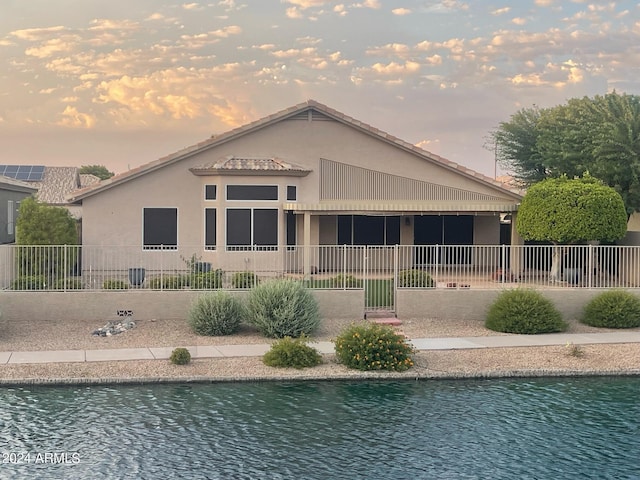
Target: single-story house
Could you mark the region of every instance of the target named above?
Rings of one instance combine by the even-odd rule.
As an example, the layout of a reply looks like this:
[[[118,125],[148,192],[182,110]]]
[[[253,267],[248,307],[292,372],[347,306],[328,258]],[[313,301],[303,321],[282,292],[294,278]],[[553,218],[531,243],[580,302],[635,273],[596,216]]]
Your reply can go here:
[[[219,135],[71,194],[67,201],[83,207],[82,237],[84,245],[135,246],[144,252],[170,249],[193,253],[216,265],[244,265],[249,250],[266,255],[274,255],[293,250],[295,246],[356,245],[496,245],[501,243],[501,215],[514,214],[522,197],[520,193],[486,176],[426,151],[315,101],[311,100]],[[510,237],[503,232],[503,243],[511,243]],[[311,266],[308,257],[303,268],[306,273]]]

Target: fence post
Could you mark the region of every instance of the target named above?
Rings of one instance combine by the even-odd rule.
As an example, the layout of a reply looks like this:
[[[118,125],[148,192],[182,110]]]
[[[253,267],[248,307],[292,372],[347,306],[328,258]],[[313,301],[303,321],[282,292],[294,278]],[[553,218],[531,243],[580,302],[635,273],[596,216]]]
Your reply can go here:
[[[506,245],[502,243],[501,248],[501,269],[502,273],[500,283],[504,284],[505,282],[505,278],[507,274],[508,270],[506,267]],[[509,270],[509,274],[510,276],[510,272]]]
[[[434,245],[436,246],[430,247],[435,249],[435,256],[434,254],[435,260],[435,277],[437,280],[439,273],[439,246],[438,244]],[[429,247],[424,247],[427,248]],[[437,282],[436,285],[437,287]]]
[[[394,311],[398,312],[397,311],[397,305],[396,307],[397,299],[397,295],[399,268],[399,247],[396,243],[394,246],[394,259],[393,261],[394,265],[393,288],[393,303]]]
[[[368,246],[365,245],[363,249],[363,286],[365,290],[365,307],[366,305],[366,297],[368,269]]]
[[[588,256],[589,254],[588,263],[588,289],[592,289],[592,279],[594,271],[593,268],[593,245],[589,244],[588,247]]]
[[[343,268],[342,266],[343,273],[342,277],[343,279],[343,289],[347,288],[346,287],[346,282],[347,262],[347,246],[345,243],[343,246],[343,259],[342,264],[343,262]]]
[[[160,280],[160,291],[163,291],[164,279],[164,273],[163,269],[161,269]],[[160,253],[161,259],[162,257],[163,252],[165,252],[164,245],[161,245]]]

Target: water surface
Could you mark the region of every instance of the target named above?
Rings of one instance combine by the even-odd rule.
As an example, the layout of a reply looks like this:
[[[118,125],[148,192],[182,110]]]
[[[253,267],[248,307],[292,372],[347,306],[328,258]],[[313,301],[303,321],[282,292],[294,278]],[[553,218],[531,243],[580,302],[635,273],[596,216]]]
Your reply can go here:
[[[160,478],[255,479],[264,478],[303,479],[640,479],[640,378],[580,378],[465,381],[265,383],[7,388],[0,390],[0,450],[3,454],[0,478]]]

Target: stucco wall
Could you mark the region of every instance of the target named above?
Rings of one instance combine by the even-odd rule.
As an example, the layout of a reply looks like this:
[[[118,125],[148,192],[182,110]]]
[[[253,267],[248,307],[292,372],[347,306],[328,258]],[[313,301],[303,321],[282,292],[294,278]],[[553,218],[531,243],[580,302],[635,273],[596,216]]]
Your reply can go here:
[[[454,318],[472,321],[484,321],[489,307],[501,292],[497,290],[457,290],[451,289],[417,290],[399,289],[397,294],[396,303],[397,317],[402,318],[422,318],[427,317],[445,320]],[[580,318],[584,307],[590,299],[604,291],[601,290],[559,289],[557,290],[541,290],[544,296],[553,302],[566,320]]]
[[[78,325],[102,326],[101,322],[116,319],[116,310],[133,310],[135,319],[186,319],[189,308],[202,292],[192,291],[142,291],[128,290],[116,292],[18,292],[5,291],[0,293],[0,307],[3,322],[53,322],[62,317],[78,321]],[[316,290],[312,293],[319,303],[321,318],[358,319],[363,317],[364,294],[362,290],[330,291]],[[247,291],[233,291],[229,293],[242,297],[246,296]]]

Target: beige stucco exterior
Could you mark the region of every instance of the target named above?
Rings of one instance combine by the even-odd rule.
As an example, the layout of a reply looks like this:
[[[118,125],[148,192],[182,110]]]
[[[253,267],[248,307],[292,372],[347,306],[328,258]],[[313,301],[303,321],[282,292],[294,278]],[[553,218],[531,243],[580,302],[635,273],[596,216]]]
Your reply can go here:
[[[246,267],[246,253],[226,250],[226,213],[229,208],[278,208],[278,245],[286,244],[286,211],[296,214],[296,243],[307,245],[335,245],[337,241],[336,215],[387,215],[400,217],[400,244],[412,245],[413,241],[413,215],[472,215],[474,244],[497,244],[499,240],[499,213],[516,209],[521,197],[493,180],[429,153],[322,105],[310,101],[196,145],[80,192],[73,200],[83,207],[82,239],[85,245],[126,245],[143,247],[143,208],[177,208],[177,248],[188,247],[208,262],[235,264],[240,270]],[[226,185],[277,185],[278,201],[242,201],[226,200]],[[278,171],[247,168],[223,169],[214,166],[232,158],[251,159],[276,159],[296,167]],[[216,250],[204,250],[206,208],[216,208]],[[205,200],[205,185],[217,185],[216,200]],[[298,192],[295,201],[286,200],[287,186],[295,186]],[[277,256],[282,252],[266,251],[263,256]]]

